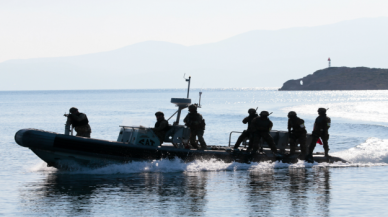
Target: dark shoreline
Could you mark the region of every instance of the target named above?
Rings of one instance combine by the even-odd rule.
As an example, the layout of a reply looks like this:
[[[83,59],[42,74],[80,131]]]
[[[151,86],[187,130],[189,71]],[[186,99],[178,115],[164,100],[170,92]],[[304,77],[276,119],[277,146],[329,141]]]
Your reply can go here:
[[[294,79],[286,81],[281,88],[277,89],[280,91],[308,91],[335,90],[388,90],[388,69],[384,69],[361,67],[350,68],[348,67],[332,67],[320,70],[319,70],[311,74],[299,79],[294,80]],[[302,80],[303,84],[300,84]]]

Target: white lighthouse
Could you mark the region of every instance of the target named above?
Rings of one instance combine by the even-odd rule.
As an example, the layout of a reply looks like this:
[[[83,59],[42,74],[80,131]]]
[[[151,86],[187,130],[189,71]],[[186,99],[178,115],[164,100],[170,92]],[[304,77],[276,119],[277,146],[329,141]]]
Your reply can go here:
[[[331,65],[331,60],[329,56],[328,61],[328,66],[330,69]]]

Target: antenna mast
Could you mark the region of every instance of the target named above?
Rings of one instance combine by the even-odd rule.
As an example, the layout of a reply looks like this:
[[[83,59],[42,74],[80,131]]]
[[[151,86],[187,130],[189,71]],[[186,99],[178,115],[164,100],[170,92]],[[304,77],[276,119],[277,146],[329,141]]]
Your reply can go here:
[[[190,75],[188,79],[186,79],[186,82],[188,82],[188,87],[187,94],[187,98],[189,98],[190,84],[191,80],[191,76]]]

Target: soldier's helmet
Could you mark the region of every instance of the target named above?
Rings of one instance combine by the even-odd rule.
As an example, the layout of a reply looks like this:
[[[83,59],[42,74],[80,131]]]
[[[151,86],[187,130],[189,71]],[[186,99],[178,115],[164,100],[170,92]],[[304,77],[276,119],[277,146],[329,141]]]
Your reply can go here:
[[[164,116],[164,113],[160,111],[159,111],[155,113],[155,116],[159,116],[160,115]]]
[[[323,108],[319,108],[318,111],[319,114],[326,114],[327,109]]]
[[[256,113],[256,109],[252,108],[251,107],[248,111],[249,114],[255,114]]]
[[[193,104],[192,104],[187,108],[190,110],[195,110],[196,111],[197,110],[197,106]]]
[[[70,113],[72,114],[77,112],[79,110],[75,107],[71,107],[69,110]]]
[[[260,116],[266,117],[269,116],[269,112],[267,111],[261,111]]]
[[[290,111],[288,114],[289,119],[290,118],[298,116],[297,115],[295,111]]]

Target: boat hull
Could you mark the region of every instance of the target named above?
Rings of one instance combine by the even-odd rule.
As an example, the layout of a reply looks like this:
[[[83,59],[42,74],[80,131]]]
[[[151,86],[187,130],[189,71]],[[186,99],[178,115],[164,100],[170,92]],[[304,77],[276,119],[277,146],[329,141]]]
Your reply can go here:
[[[34,129],[21,129],[15,135],[15,141],[21,146],[29,148],[39,157],[49,165],[59,168],[65,168],[74,163],[89,166],[96,167],[114,163],[124,163],[134,161],[144,161],[179,158],[186,162],[194,161],[198,159],[202,160],[215,159],[221,160],[225,162],[239,162],[244,163],[268,161],[274,161],[279,160],[269,154],[261,153],[252,154],[245,151],[233,151],[226,147],[222,148],[210,147],[213,149],[222,149],[220,150],[209,150],[179,149],[172,146],[165,146],[153,147],[131,144],[120,142],[71,136]],[[329,162],[340,161],[345,162],[342,159],[333,157],[327,158],[315,155],[314,160],[318,162]],[[297,162],[297,155],[283,159],[283,162],[292,163]]]

